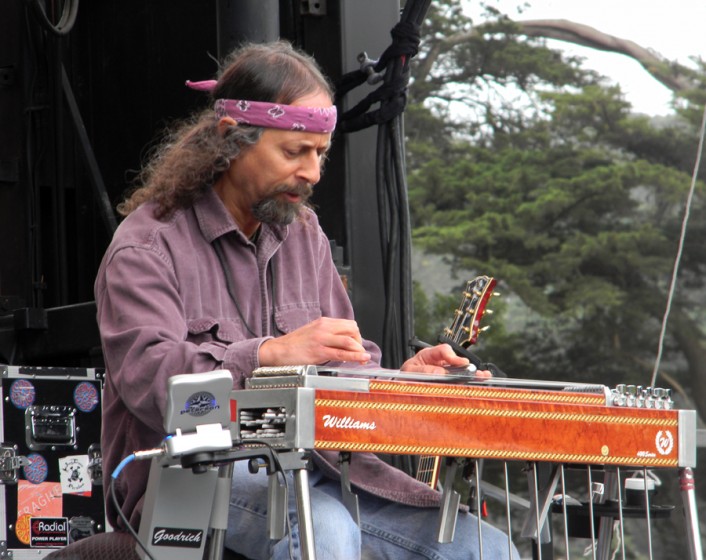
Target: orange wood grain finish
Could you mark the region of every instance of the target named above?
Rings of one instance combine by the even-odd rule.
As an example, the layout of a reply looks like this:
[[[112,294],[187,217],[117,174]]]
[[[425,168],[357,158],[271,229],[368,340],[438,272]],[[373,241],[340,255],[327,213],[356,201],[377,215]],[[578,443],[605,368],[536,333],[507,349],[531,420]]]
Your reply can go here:
[[[413,454],[627,466],[678,467],[678,411],[606,406],[602,395],[552,391],[406,383],[380,382],[368,392],[317,390],[315,400],[315,448],[402,454]]]

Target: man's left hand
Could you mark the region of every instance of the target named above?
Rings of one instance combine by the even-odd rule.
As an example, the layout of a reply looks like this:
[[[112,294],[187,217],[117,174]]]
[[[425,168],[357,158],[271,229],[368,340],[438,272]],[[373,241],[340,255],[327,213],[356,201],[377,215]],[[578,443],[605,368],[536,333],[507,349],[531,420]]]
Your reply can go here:
[[[439,345],[422,349],[416,354],[402,365],[401,371],[416,372],[438,374],[443,374],[447,372],[445,368],[450,367],[464,367],[469,365],[469,361],[466,357],[458,356],[448,344],[439,344]],[[484,370],[480,370],[474,373],[480,377],[490,377],[491,373]]]

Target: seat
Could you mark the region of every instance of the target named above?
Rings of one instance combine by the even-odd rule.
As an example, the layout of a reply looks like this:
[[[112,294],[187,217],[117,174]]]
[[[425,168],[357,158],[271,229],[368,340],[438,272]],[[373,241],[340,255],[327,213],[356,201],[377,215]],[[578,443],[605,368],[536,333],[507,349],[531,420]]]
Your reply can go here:
[[[129,533],[123,532],[106,532],[96,534],[72,543],[65,547],[54,551],[43,558],[57,560],[140,560],[135,548],[135,541]]]
[[[134,539],[128,532],[108,532],[96,534],[73,543],[63,548],[54,551],[43,558],[47,560],[139,560]],[[227,549],[224,549],[223,560],[247,560],[247,558]]]

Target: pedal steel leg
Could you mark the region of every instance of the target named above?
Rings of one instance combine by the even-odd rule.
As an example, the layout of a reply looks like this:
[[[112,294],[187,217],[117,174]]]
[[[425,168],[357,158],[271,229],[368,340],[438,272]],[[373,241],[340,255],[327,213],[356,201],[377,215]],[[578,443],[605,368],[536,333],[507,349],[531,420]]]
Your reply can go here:
[[[360,518],[358,497],[351,489],[349,470],[351,458],[351,452],[341,452],[339,455],[339,465],[341,477],[341,484],[342,502],[358,526],[360,526]]]
[[[288,514],[288,491],[287,486],[281,477],[287,476],[283,473],[274,472],[268,476],[268,514],[267,518],[268,526],[268,532],[270,539],[279,540],[283,538],[286,534],[286,522]]]
[[[208,554],[208,560],[221,560],[223,555],[223,551],[228,519],[233,469],[233,463],[229,463],[220,467],[218,471],[218,477],[210,525],[212,531]]]
[[[625,560],[626,556],[625,549],[625,529],[623,511],[623,483],[621,477],[621,472],[620,467],[618,467],[616,473],[618,484],[617,494],[619,517],[620,542],[621,554],[621,559]]]
[[[588,502],[589,528],[590,532],[589,534],[591,542],[591,548],[592,560],[597,560],[596,550],[597,550],[595,534],[596,532],[594,510],[594,501],[596,497],[596,489],[594,486],[592,478],[592,469],[591,465],[588,465],[586,470],[587,476],[587,487],[589,491]]]
[[[689,540],[689,546],[690,560],[703,560],[703,553],[700,536],[699,527],[698,515],[695,498],[695,484],[693,472],[691,467],[679,468],[679,478],[686,526],[687,536]]]
[[[300,542],[303,560],[315,560],[316,555],[315,550],[312,518],[308,477],[308,472],[305,468],[295,469],[294,476],[294,483],[299,524]]]
[[[300,544],[303,560],[315,560],[316,556],[315,551],[314,536],[307,467],[309,456],[305,450],[301,449],[296,451],[278,453],[278,461],[283,471],[293,471],[294,487],[300,537]]]
[[[449,543],[453,541],[460,501],[460,494],[453,489],[453,485],[458,466],[457,460],[453,459],[447,459],[443,488],[442,499],[439,517],[438,543]]]
[[[539,549],[542,544],[551,542],[551,536],[550,525],[547,518],[553,495],[558,484],[559,472],[557,465],[532,463],[530,465],[531,473],[528,472],[528,483],[530,490],[530,508],[522,530],[522,537],[535,539]],[[540,466],[544,469],[550,469],[543,476],[543,486],[540,490],[540,483],[537,471]],[[539,555],[541,560],[541,549]]]
[[[508,464],[505,460],[503,463],[505,490],[505,502],[506,522],[506,526],[508,541],[508,557],[511,558],[513,546],[512,537],[511,505],[509,481]]]
[[[476,489],[476,509],[478,522],[477,524],[478,528],[479,548],[480,558],[483,559],[483,547],[482,524],[482,515],[481,492],[480,475],[479,460],[474,460],[474,469]]]
[[[647,535],[648,555],[649,560],[653,560],[652,532],[651,521],[651,502],[649,492],[649,487],[648,483],[649,477],[647,469],[643,468],[644,488],[644,500],[645,506]]]
[[[570,560],[570,546],[568,522],[567,505],[567,497],[565,473],[564,465],[562,463],[559,467],[561,482],[562,517],[563,519],[564,541],[566,550],[566,559]]]
[[[612,536],[615,522],[613,517],[600,517],[598,529],[598,546],[597,556],[602,560],[609,560],[611,556]],[[600,496],[597,503],[604,504],[609,500],[614,499],[619,489],[619,483],[614,472],[606,471],[604,475],[603,492]]]

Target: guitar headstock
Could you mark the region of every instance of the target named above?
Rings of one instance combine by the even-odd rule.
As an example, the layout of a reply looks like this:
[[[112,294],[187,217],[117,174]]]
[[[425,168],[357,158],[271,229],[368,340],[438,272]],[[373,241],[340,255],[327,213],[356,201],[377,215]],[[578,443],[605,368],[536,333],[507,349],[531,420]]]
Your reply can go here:
[[[480,328],[481,319],[486,312],[486,305],[489,299],[495,294],[493,290],[496,284],[496,280],[488,276],[479,276],[467,282],[460,305],[454,312],[454,319],[451,325],[445,329],[440,339],[456,345],[465,348],[475,343],[480,332],[485,329]]]

